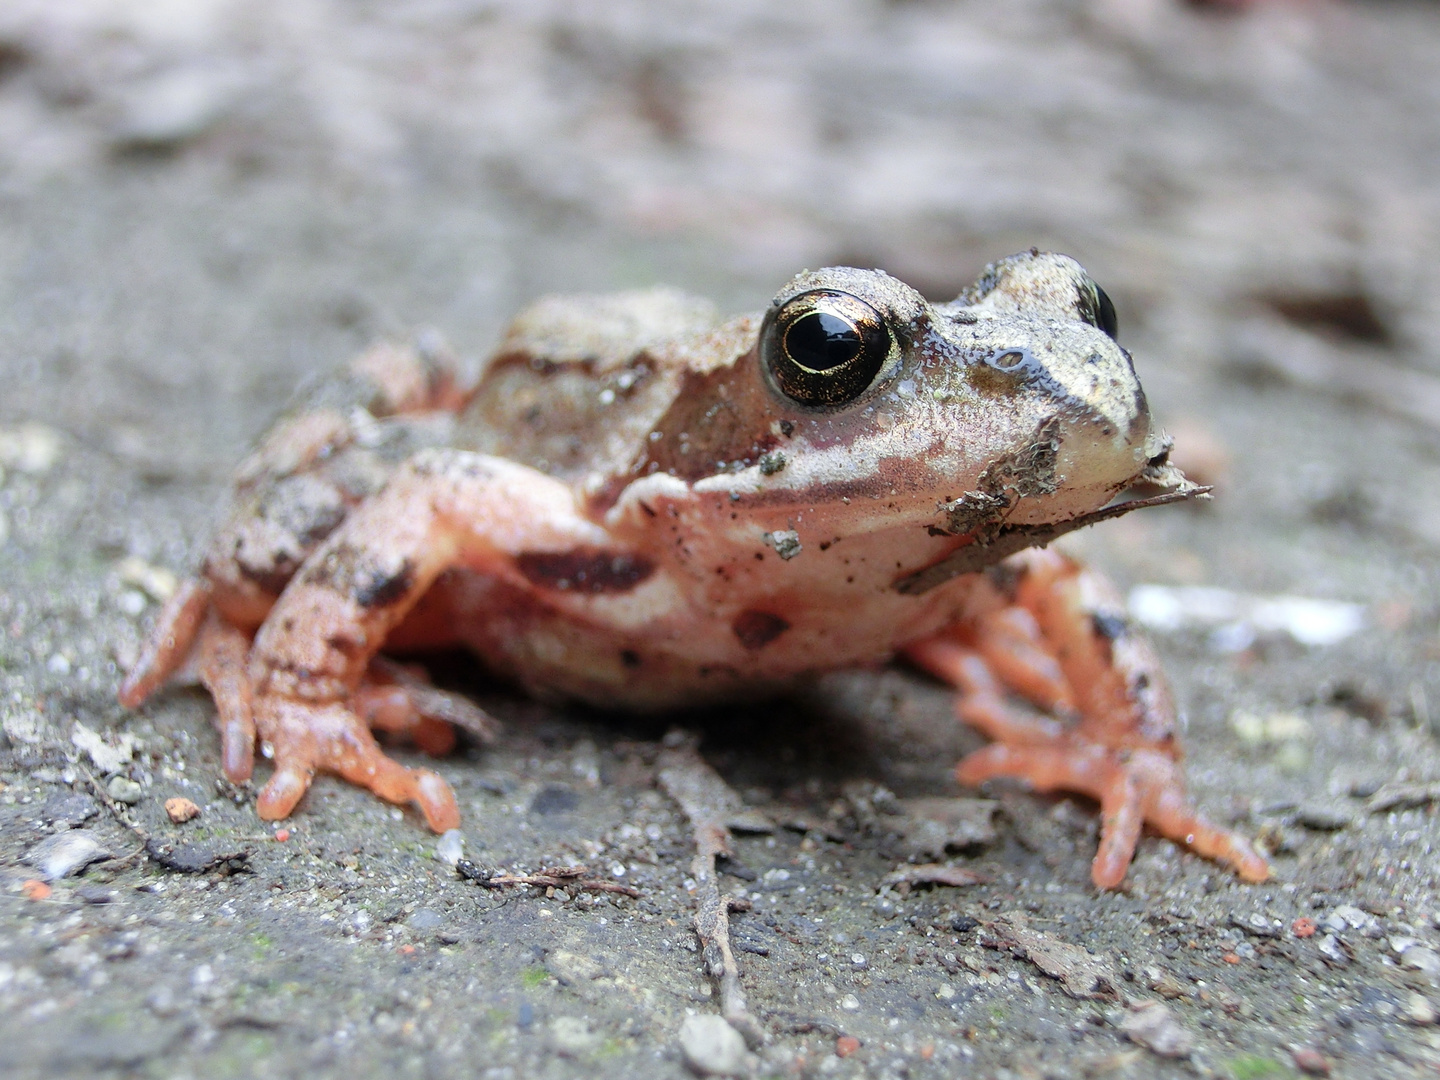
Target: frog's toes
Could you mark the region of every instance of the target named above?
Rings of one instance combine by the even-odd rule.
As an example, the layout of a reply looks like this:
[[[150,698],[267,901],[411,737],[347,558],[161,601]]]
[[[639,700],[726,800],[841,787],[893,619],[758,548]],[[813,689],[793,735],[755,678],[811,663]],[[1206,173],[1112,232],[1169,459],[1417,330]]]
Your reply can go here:
[[[119,688],[118,695],[120,702],[129,709],[137,708],[175,673],[185,662],[210,606],[210,590],[207,582],[192,577],[184,579],[164,605],[143,645],[136,661]]]
[[[489,714],[462,695],[439,689],[430,684],[420,668],[378,656],[372,659],[365,679],[349,698],[350,707],[368,723],[371,729],[408,740],[433,756],[442,756],[455,748],[455,729],[461,729],[482,744],[492,743],[498,736],[501,724]]]
[[[217,726],[221,735],[223,772],[232,783],[241,784],[249,780],[253,772],[254,750],[257,732],[253,712],[253,692],[246,668],[250,638],[212,609],[199,633],[197,645],[199,674],[202,682],[212,695],[217,709]]]
[[[306,792],[316,771],[331,772],[395,804],[414,804],[423,813],[431,829],[440,833],[459,826],[460,817],[457,802],[447,782],[431,770],[405,768],[385,755],[364,722],[346,706],[336,703],[314,703],[270,696],[255,702],[256,720],[265,752],[274,759],[275,772],[257,799],[257,813],[263,820],[278,820],[288,816]]]
[[[1000,776],[1024,780],[1038,791],[1074,791],[1095,799],[1101,805],[1101,839],[1092,866],[1092,880],[1102,889],[1114,889],[1122,883],[1132,860],[1141,831],[1147,824],[1160,834],[1205,856],[1231,866],[1242,880],[1260,882],[1271,876],[1268,864],[1243,836],[1209,823],[1187,797],[1181,767],[1165,753],[1148,749],[1117,751],[1080,738],[1064,737],[1049,745],[1018,746],[994,743],[968,756],[956,767],[957,780],[970,787]]]

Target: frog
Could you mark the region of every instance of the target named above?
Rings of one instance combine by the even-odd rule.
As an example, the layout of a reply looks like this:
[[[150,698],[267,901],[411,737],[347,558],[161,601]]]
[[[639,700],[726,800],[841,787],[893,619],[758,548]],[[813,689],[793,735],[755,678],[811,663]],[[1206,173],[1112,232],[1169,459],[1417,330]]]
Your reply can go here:
[[[492,674],[538,698],[649,712],[706,702],[744,702],[792,691],[829,671],[905,662],[955,688],[955,715],[991,740],[957,764],[956,779],[968,787],[1003,777],[1096,800],[1101,834],[1090,874],[1101,890],[1122,885],[1145,826],[1255,882],[1270,876],[1266,858],[1240,834],[1207,821],[1186,792],[1176,706],[1154,647],[1130,621],[1113,585],[1048,544],[1072,530],[1142,508],[1206,495],[1171,464],[1107,295],[1071,257],[1033,249],[996,261],[952,301],[936,303],[884,271],[832,266],[795,275],[762,312],[722,318],[709,303],[663,287],[605,295],[542,298],[520,313],[474,377],[438,339],[376,345],[301,395],[238,468],[229,504],[199,564],[164,605],[118,695],[132,709],[177,675],[198,679],[215,700],[223,774],[237,786],[252,780],[257,746],[274,768],[255,800],[261,820],[287,819],[319,772],[332,773],[395,804],[413,804],[436,833],[459,826],[458,802],[440,774],[394,761],[375,735],[406,739],[437,756],[453,748],[459,730],[485,742],[498,730],[491,716],[393,657],[463,646]]]

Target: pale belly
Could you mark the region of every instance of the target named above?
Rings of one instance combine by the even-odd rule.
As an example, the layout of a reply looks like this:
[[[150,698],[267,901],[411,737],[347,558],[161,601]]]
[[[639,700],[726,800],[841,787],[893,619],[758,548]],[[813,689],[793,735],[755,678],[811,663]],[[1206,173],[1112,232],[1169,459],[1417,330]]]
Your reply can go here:
[[[901,646],[964,618],[982,579],[970,574],[918,598],[882,594],[834,608],[807,607],[799,598],[770,595],[751,604],[731,603],[718,607],[687,602],[647,621],[630,610],[617,618],[603,597],[556,596],[466,570],[452,570],[442,577],[420,605],[415,619],[397,629],[387,646],[402,651],[458,643],[476,654],[487,670],[542,699],[572,699],[603,707],[643,711],[778,694],[823,671],[887,663]]]

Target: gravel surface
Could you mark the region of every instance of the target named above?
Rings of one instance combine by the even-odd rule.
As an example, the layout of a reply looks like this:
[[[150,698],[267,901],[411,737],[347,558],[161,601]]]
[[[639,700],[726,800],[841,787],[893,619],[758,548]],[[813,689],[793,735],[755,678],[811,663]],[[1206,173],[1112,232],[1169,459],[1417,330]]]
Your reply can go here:
[[[1162,0],[626,3],[460,0],[338,4],[327,0],[7,0],[0,9],[0,1026],[7,1076],[683,1077],[695,1072],[852,1077],[1434,1076],[1440,1061],[1440,898],[1436,892],[1440,746],[1440,7],[1425,2],[1193,5]],[[544,292],[670,282],[739,310],[758,307],[801,266],[878,264],[943,299],[992,258],[1035,244],[1075,254],[1115,296],[1126,343],[1187,467],[1219,486],[1213,505],[1139,513],[1076,537],[1070,546],[1130,586],[1203,586],[1360,604],[1361,632],[1316,646],[1247,615],[1157,637],[1188,717],[1188,771],[1199,802],[1273,851],[1276,880],[1253,887],[1155,837],[1145,839],[1124,890],[1101,896],[1089,883],[1095,808],[1002,785],[979,794],[954,788],[948,764],[980,741],[953,723],[944,690],[905,670],[834,675],[803,700],[643,721],[540,707],[485,681],[456,656],[437,658],[436,679],[471,693],[507,725],[499,743],[439,761],[465,813],[463,834],[437,842],[418,818],[326,778],[278,830],[255,818],[252,792],[223,784],[208,700],[177,689],[130,715],[114,690],[157,604],[203,540],[229,470],[297,384],[381,336],[434,326],[476,361],[518,305]],[[767,1041],[749,1050],[725,1033],[691,927],[690,828],[655,780],[662,738],[671,726],[698,733],[704,758],[777,830],[739,835],[721,885],[753,906],[731,918],[745,993]],[[576,865],[588,876],[536,888],[485,880]],[[897,867],[939,861],[970,871],[941,886]]]

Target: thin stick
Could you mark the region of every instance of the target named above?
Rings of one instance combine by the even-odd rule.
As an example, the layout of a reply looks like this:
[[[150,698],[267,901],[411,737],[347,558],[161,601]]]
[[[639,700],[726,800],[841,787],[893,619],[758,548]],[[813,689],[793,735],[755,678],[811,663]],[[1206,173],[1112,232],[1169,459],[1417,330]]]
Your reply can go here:
[[[700,758],[692,742],[683,741],[661,752],[657,774],[662,788],[680,805],[690,823],[697,851],[691,865],[696,887],[695,930],[701,945],[707,974],[718,983],[722,1017],[743,1036],[752,1050],[765,1044],[764,1032],[747,1006],[729,934],[729,913],[750,910],[749,902],[720,893],[715,858],[732,854],[730,830],[727,823],[741,802],[723,779]]]
[[[637,898],[642,894],[638,888],[599,878],[587,877],[589,870],[583,866],[548,868],[536,874],[507,874],[487,870],[467,860],[458,860],[456,870],[466,879],[491,889],[521,886],[545,888],[563,888],[583,891],[612,893]]]
[[[101,785],[96,777],[83,765],[76,762],[75,766],[85,778],[89,785],[117,822],[130,831],[141,841],[142,848],[127,855],[118,857],[113,861],[117,863],[128,864],[140,856],[147,854],[151,838],[145,829],[130,819],[120,806]]]

